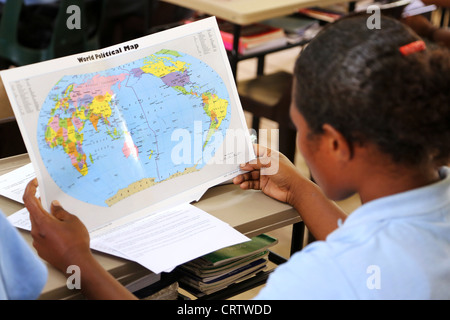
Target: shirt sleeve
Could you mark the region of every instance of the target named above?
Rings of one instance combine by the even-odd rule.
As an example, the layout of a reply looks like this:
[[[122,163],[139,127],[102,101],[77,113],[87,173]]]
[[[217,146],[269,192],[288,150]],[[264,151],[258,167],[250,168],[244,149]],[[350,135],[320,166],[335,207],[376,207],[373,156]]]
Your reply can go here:
[[[16,229],[9,222],[4,215],[0,212],[0,299],[22,300],[35,299],[39,296],[47,280],[47,269],[43,262],[40,260]]]

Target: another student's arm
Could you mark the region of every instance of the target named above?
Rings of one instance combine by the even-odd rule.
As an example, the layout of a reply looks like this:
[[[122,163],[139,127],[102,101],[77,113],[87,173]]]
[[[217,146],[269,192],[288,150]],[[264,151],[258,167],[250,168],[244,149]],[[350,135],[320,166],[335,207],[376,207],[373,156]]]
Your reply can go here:
[[[317,185],[305,178],[289,160],[282,154],[263,147],[257,146],[256,153],[258,157],[257,161],[248,163],[241,167],[242,170],[248,170],[249,172],[236,177],[233,182],[240,185],[242,189],[254,189],[261,190],[266,194],[277,200],[289,203],[298,211],[308,229],[314,236],[317,240],[324,240],[328,234],[337,228],[339,219],[344,221],[347,216],[336,204],[328,199]]]
[[[28,184],[23,197],[24,203],[30,214],[30,218],[32,226],[31,234],[33,239],[33,245],[36,249],[40,257],[47,261],[66,275],[67,267],[74,264],[80,268],[81,284],[81,290],[87,299],[136,299],[136,297],[132,294],[101,266],[93,256],[90,249],[90,240],[88,231],[80,220],[75,216],[64,210],[58,202],[54,201],[51,207],[51,215],[44,209],[40,201],[35,196],[37,185],[37,180],[35,179]]]
[[[448,48],[450,48],[450,29],[439,28],[434,31],[433,30],[432,36],[433,40],[437,43]]]
[[[421,37],[429,39],[438,44],[446,47],[450,49],[450,29],[446,28],[440,28],[432,24],[428,19],[421,15],[417,15],[415,16],[411,16],[403,19],[402,21],[416,32]]]
[[[433,4],[442,7],[450,7],[450,0],[422,0],[423,3],[427,5],[431,5]]]

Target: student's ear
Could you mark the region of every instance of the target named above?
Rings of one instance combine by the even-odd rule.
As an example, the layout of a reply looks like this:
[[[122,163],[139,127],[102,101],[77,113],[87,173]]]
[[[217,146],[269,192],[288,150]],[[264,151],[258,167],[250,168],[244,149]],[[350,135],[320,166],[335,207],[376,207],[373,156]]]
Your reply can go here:
[[[322,137],[326,140],[322,141],[326,144],[324,145],[331,156],[335,157],[335,160],[342,161],[347,161],[351,160],[352,156],[352,149],[351,145],[347,139],[342,135],[342,133],[329,124],[325,124],[322,126],[323,132]]]

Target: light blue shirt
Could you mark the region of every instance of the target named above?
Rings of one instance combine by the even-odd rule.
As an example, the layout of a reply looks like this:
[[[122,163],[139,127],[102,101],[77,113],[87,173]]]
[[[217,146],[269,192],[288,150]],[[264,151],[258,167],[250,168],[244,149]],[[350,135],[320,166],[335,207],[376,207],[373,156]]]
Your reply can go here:
[[[19,300],[36,299],[40,294],[47,280],[47,268],[31,249],[16,229],[9,222],[4,215],[0,211],[0,300]]]
[[[266,285],[260,292],[256,299],[438,299],[450,299],[450,168],[442,168],[440,172],[442,180],[434,184],[402,193],[374,200],[363,205],[352,213],[341,226],[329,235],[325,241],[314,242],[292,256],[288,262],[279,266],[270,276]]]

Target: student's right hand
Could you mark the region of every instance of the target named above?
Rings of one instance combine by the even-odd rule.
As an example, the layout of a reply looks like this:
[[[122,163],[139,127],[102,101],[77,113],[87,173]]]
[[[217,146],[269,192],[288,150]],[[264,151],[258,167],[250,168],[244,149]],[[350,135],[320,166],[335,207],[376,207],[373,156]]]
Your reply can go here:
[[[259,145],[255,145],[255,151],[257,159],[241,166],[242,170],[250,171],[234,178],[232,183],[240,185],[241,189],[252,189],[261,190],[267,195],[277,200],[294,205],[295,193],[296,186],[300,181],[305,179],[291,161],[281,153]]]
[[[68,276],[67,267],[71,265],[75,265],[79,267],[81,280],[81,292],[89,299],[121,299],[136,299],[136,297],[130,292],[97,262],[90,249],[90,239],[88,231],[80,219],[66,211],[58,202],[52,202],[51,208],[49,213],[43,208],[41,202],[35,195],[38,184],[36,178],[28,183],[23,197],[24,203],[30,214],[30,218],[32,225],[31,234],[33,238],[33,245],[36,249],[39,256]]]
[[[67,273],[67,267],[91,256],[89,234],[83,223],[75,216],[65,211],[58,202],[54,201],[51,206],[49,213],[43,208],[41,202],[35,195],[38,184],[36,178],[28,183],[23,197],[24,203],[29,213],[32,226],[31,233],[33,240],[33,245],[38,252],[39,256],[64,273]]]

